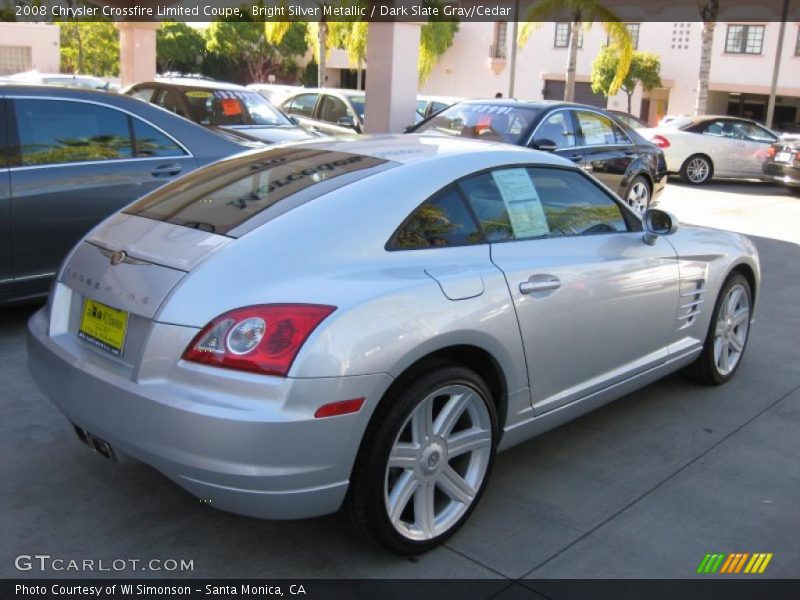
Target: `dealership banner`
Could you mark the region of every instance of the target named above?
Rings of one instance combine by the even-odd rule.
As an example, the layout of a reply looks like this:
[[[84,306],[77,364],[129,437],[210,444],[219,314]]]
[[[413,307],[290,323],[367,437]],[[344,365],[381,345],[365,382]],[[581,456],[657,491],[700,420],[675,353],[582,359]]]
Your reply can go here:
[[[0,20],[33,22],[110,20],[117,21],[186,21],[205,22],[217,20],[236,21],[381,21],[421,22],[438,21],[480,22],[509,21],[524,21],[526,13],[542,0],[244,0],[109,0],[0,0]],[[705,10],[716,3],[719,7],[716,20],[745,22],[800,21],[800,0],[669,0],[603,0],[602,4],[623,21],[637,22],[648,21],[701,21]],[[548,17],[548,21],[564,21],[581,20],[570,13],[569,2],[564,2]]]
[[[444,598],[455,600],[486,600],[493,598],[544,600],[692,600],[750,600],[755,599],[796,600],[799,582],[795,580],[647,580],[455,580],[333,580],[311,579],[238,580],[232,579],[208,580],[148,580],[140,579],[46,580],[0,580],[0,595],[4,600],[30,598],[53,600],[114,599],[163,600],[167,598],[202,599],[256,598],[263,600],[270,598],[285,598],[301,600],[438,600]]]

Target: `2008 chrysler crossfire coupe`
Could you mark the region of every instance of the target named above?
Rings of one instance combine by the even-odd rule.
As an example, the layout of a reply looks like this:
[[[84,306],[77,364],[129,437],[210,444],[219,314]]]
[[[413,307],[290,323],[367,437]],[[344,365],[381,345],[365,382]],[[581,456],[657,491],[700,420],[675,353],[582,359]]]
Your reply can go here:
[[[406,135],[301,142],[229,157],[158,189],[97,226],[65,259],[47,305],[29,320],[30,369],[44,392],[66,414],[82,440],[107,456],[142,460],[215,508],[273,520],[308,517],[346,509],[356,528],[399,554],[420,553],[444,541],[466,521],[481,495],[498,452],[684,367],[700,382],[719,385],[734,376],[745,349],[761,274],[754,244],[738,234],[679,225],[669,213],[653,208],[640,219],[613,193],[566,160],[545,153],[487,142]]]

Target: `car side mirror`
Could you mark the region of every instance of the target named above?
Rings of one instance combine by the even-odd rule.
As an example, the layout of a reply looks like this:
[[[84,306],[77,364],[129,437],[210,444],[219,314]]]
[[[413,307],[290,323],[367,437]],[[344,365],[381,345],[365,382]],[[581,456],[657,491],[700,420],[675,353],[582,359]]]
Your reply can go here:
[[[553,140],[545,138],[533,141],[532,148],[542,151],[549,152],[557,150],[557,144]]]
[[[296,126],[300,126],[300,122],[298,118],[295,116],[291,115],[287,117],[291,123]]]
[[[415,125],[409,125],[404,128],[403,133],[410,133],[414,131]]]
[[[341,127],[345,127],[353,129],[356,129],[356,125],[355,120],[351,115],[344,115],[346,116],[339,117],[337,121],[337,125]]]
[[[642,216],[642,220],[645,233],[643,238],[645,243],[649,245],[654,245],[659,236],[671,235],[677,231],[679,224],[677,218],[669,212],[656,208],[648,208]]]

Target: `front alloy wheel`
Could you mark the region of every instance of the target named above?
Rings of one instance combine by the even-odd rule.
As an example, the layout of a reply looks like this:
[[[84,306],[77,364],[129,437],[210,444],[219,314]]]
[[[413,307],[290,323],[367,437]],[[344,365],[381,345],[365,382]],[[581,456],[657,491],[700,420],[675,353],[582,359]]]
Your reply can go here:
[[[750,305],[749,294],[743,285],[739,283],[730,288],[723,301],[722,308],[719,312],[716,323],[714,342],[714,361],[720,375],[726,376],[732,373],[738,364],[743,353],[749,330],[750,318]]]
[[[359,532],[397,553],[406,555],[419,554],[439,545],[456,532],[477,504],[490,474],[495,452],[498,427],[495,406],[486,383],[473,371],[457,365],[446,363],[405,379],[382,400],[367,430],[352,474],[346,507],[348,516]]]
[[[732,273],[725,282],[720,290],[702,352],[693,364],[688,366],[686,372],[692,379],[708,385],[719,385],[731,379],[739,366],[748,340],[752,310],[752,292],[748,281],[741,273]]]

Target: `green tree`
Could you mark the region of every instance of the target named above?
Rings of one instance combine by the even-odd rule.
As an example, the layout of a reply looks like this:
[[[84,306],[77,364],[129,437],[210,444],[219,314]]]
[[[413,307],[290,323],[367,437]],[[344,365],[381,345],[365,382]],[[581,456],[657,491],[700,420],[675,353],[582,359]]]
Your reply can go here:
[[[181,22],[164,22],[157,32],[156,47],[156,56],[159,72],[163,73],[174,70],[185,72],[194,72],[202,62],[205,51],[205,41],[202,34],[195,28]]]
[[[645,91],[649,91],[662,85],[660,74],[660,59],[656,54],[642,51],[634,51],[628,71],[620,87],[627,97],[627,112],[631,113],[632,96],[636,88],[640,83]],[[592,64],[592,90],[596,93],[601,93],[607,96],[612,95],[612,85],[619,69],[619,55],[609,46],[605,46]]]
[[[432,71],[439,59],[452,44],[459,27],[458,22],[454,21],[438,21],[430,21],[421,27],[421,35],[419,51],[418,68],[419,83],[424,83]]]
[[[263,23],[254,21],[228,21],[220,20],[212,23],[206,30],[206,47],[209,52],[226,57],[235,64],[244,65],[250,81],[266,81],[269,74],[282,74],[294,68],[294,58],[303,55],[307,49],[306,38],[306,25],[301,23],[290,23],[284,35],[278,43],[268,41]]]
[[[313,49],[314,59],[318,66],[317,87],[324,87],[327,55],[329,49],[335,46],[333,36],[329,34],[328,23],[324,19],[320,21],[304,23],[306,27],[306,33],[305,37],[308,45]],[[272,21],[263,23],[265,35],[268,42],[274,45],[280,45],[291,30],[293,23],[289,22]],[[330,4],[326,2],[316,2],[321,11],[323,7]]]
[[[119,32],[111,21],[74,21],[60,23],[61,72],[90,74],[96,76],[119,76],[120,63],[119,54]]]
[[[345,50],[351,63],[357,67],[357,89],[362,89],[362,69],[366,56],[368,32],[368,22],[362,21],[338,21],[328,23],[329,36],[334,46]]]
[[[588,32],[593,22],[600,22],[610,41],[609,45],[619,56],[618,70],[610,88],[610,93],[615,94],[621,86],[629,68],[633,52],[633,43],[624,23],[620,21],[619,17],[597,0],[538,0],[527,12],[524,18],[524,23],[519,32],[518,45],[523,48],[532,33],[541,26],[543,21],[558,21],[557,15],[567,14],[571,24],[567,62],[564,101],[574,101],[574,96],[578,44],[581,28]]]

